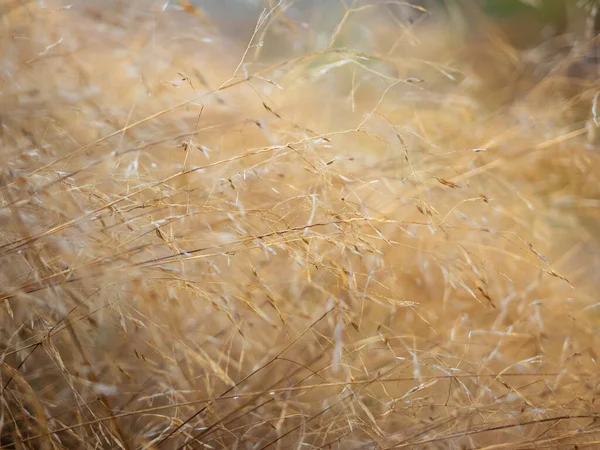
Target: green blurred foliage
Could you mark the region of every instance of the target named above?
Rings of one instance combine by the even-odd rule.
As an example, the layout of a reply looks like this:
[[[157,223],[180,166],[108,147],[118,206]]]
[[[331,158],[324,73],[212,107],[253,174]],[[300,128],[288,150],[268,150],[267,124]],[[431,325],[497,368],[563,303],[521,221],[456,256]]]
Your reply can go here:
[[[522,0],[480,0],[482,11],[487,15],[494,18],[509,18],[524,14],[529,15],[543,21],[553,21],[560,20],[564,14],[566,7],[566,0],[542,0],[529,2]]]
[[[564,33],[568,27],[568,0],[562,0],[467,0],[441,0],[452,19],[463,33],[476,37],[490,25],[495,27],[503,33],[510,43],[519,48],[529,47],[537,45],[546,39]]]

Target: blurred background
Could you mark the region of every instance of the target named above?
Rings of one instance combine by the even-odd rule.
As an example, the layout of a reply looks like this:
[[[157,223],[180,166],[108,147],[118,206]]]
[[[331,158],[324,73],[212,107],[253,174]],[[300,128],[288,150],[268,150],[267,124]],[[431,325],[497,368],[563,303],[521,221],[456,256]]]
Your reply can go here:
[[[490,65],[489,53],[500,44],[510,48],[513,54],[513,66],[499,72],[514,73],[514,51],[523,52],[519,57],[531,58],[538,73],[545,74],[556,57],[569,55],[572,59],[566,73],[570,78],[592,79],[597,76],[598,51],[594,39],[600,31],[599,0],[415,0],[411,1],[367,0],[344,1],[340,0],[225,0],[218,2],[207,0],[168,0],[172,4],[200,14],[228,36],[240,43],[248,43],[261,16],[269,11],[270,26],[253,44],[262,47],[261,52],[271,60],[283,59],[332,46],[370,49],[379,48],[382,54],[389,54],[398,50],[399,41],[406,41],[407,34],[429,28],[435,36],[442,27],[456,38],[454,45],[469,45],[472,59],[488,75],[498,70],[497,60]],[[345,34],[331,42],[331,36],[339,25],[343,17]],[[389,30],[395,26],[398,30],[398,40],[390,39]],[[373,27],[372,23],[380,23],[381,27]]]
[[[501,29],[512,42],[521,47],[529,47],[562,33],[569,32],[581,36],[591,36],[597,34],[600,26],[598,19],[598,0],[419,0],[407,1],[370,0],[354,1],[328,0],[277,1],[275,0],[225,0],[218,2],[207,0],[193,0],[191,4],[202,9],[215,21],[230,31],[234,31],[241,37],[252,33],[255,24],[263,10],[278,5],[284,10],[289,25],[313,29],[337,24],[339,17],[346,11],[371,5],[377,5],[386,12],[391,20],[410,23],[427,16],[430,21],[444,18],[453,21],[460,32],[467,33],[480,32],[483,18]],[[189,3],[185,0],[179,4]]]

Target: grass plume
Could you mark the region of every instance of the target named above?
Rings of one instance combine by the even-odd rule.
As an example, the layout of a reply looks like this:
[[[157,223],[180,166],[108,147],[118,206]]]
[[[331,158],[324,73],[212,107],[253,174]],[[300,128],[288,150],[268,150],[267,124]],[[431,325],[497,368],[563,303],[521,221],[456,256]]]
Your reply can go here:
[[[597,133],[598,80],[581,75],[592,66],[588,50],[595,42],[560,38],[530,50],[517,50],[492,29],[476,38],[460,35],[426,8],[402,2],[324,2],[307,11],[292,1],[269,2],[240,26],[234,13],[217,19],[190,1],[1,2],[0,161],[0,447],[17,449],[108,448],[135,449],[590,448],[600,442],[597,369],[600,172]]]

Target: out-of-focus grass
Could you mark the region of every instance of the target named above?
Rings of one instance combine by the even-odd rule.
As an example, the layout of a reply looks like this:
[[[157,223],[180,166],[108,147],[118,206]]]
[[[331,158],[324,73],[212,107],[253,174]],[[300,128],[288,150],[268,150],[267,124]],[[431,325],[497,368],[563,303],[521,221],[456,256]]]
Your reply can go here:
[[[442,24],[419,15],[410,25],[384,5],[316,13],[307,27],[296,21],[284,2],[264,11],[246,48],[196,8],[117,0],[98,2],[4,2],[1,10],[0,137],[2,142],[0,271],[2,312],[0,316],[1,368],[0,440],[2,448],[340,448],[583,448],[597,443],[597,309],[600,171],[595,135],[596,81],[565,77],[575,60],[544,48],[524,54],[489,35],[467,43]]]

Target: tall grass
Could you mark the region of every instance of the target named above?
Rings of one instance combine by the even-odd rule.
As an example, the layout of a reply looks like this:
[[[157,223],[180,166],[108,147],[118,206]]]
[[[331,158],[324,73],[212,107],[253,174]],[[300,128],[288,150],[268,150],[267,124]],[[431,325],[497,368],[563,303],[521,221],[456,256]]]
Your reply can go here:
[[[597,80],[567,77],[578,56],[541,48],[523,54],[491,34],[467,41],[441,22],[401,2],[316,9],[303,25],[286,2],[270,2],[249,36],[235,32],[191,4],[112,0],[68,3],[50,0],[42,2],[4,2],[1,7],[0,135],[1,140],[0,329],[1,375],[0,436],[1,448],[80,449],[495,448],[592,448],[598,444],[598,306],[600,163],[596,138]]]

